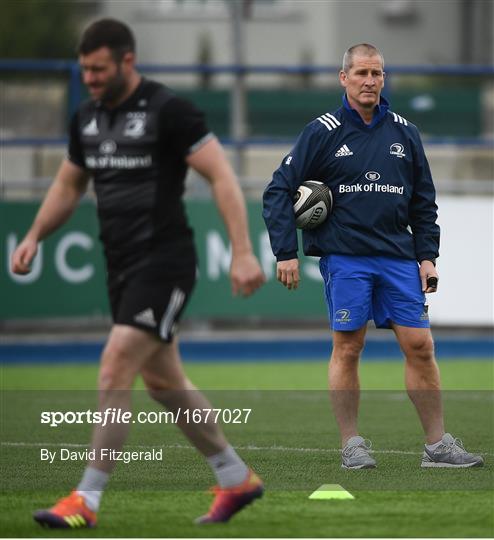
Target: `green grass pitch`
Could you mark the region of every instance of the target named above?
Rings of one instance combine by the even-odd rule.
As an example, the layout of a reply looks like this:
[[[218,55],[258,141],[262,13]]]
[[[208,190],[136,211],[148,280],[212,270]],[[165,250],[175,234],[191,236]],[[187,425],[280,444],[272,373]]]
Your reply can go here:
[[[51,451],[68,444],[80,452],[89,439],[90,427],[84,424],[52,428],[39,424],[39,410],[95,410],[96,365],[3,366],[1,372],[2,401],[1,406],[1,536],[14,537],[419,537],[490,537],[494,535],[494,505],[493,362],[468,359],[440,362],[447,429],[464,439],[467,448],[483,453],[487,462],[483,469],[451,470],[421,470],[420,465],[422,438],[419,423],[403,389],[403,365],[399,362],[362,362],[361,370],[362,396],[360,430],[373,441],[379,468],[367,471],[343,471],[340,467],[337,430],[331,415],[326,388],[327,362],[187,363],[186,370],[195,384],[205,390],[215,407],[253,409],[247,424],[223,426],[231,442],[266,482],[266,495],[227,524],[199,527],[191,522],[208,508],[211,498],[206,488],[215,482],[208,467],[173,425],[133,425],[126,449],[163,448],[163,462],[120,463],[104,496],[97,529],[78,531],[41,530],[31,519],[32,510],[48,506],[74,487],[84,467],[83,461],[46,463],[40,461],[40,448],[48,443]],[[340,484],[355,496],[355,500],[308,500],[309,495],[322,484]],[[133,410],[160,410],[136,385]]]

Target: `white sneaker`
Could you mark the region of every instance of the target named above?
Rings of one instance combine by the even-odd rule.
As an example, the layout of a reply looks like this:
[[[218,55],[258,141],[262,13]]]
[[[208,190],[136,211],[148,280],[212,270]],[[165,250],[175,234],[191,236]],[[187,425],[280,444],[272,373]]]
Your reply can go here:
[[[342,451],[342,468],[349,469],[367,469],[376,467],[376,462],[369,454],[372,444],[369,440],[366,440],[360,436],[354,436],[349,439]]]
[[[461,440],[452,436],[451,434],[447,433],[442,438],[440,444],[432,451],[425,446],[421,466],[423,468],[431,468],[435,467],[440,468],[457,468],[480,467],[484,465],[484,461],[482,456],[472,454],[466,451]]]

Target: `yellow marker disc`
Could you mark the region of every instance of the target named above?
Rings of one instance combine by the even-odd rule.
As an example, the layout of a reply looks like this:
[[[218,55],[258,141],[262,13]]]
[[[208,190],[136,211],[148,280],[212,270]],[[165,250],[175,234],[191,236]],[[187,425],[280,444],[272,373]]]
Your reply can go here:
[[[343,487],[337,484],[323,484],[315,491],[309,496],[309,499],[316,499],[320,500],[327,499],[354,499],[354,496],[343,488]]]

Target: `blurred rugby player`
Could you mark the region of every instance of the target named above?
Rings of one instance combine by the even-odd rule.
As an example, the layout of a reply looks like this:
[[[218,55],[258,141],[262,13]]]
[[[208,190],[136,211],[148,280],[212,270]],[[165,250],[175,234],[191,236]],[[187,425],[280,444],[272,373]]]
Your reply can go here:
[[[135,41],[130,28],[118,20],[104,19],[91,24],[83,33],[78,50],[83,80],[92,98],[82,104],[72,119],[68,151],[28,233],[12,255],[12,270],[20,274],[28,273],[40,241],[61,226],[72,215],[92,176],[96,193],[100,232],[107,265],[108,287],[113,323],[101,360],[99,383],[101,410],[111,408],[130,409],[131,387],[140,373],[151,396],[171,411],[212,408],[207,400],[192,384],[183,370],[175,335],[178,322],[192,291],[196,278],[196,256],[192,232],[188,225],[182,200],[187,169],[191,166],[209,181],[216,204],[224,220],[232,246],[230,275],[233,294],[251,295],[264,283],[264,276],[253,252],[248,232],[246,207],[240,187],[217,139],[208,129],[203,114],[194,105],[178,97],[165,86],[142,77],[136,69]],[[210,511],[195,521],[202,523],[228,521],[236,512],[263,494],[263,483],[228,443],[218,425],[212,419],[196,424],[179,417],[178,426],[209,463],[219,484]],[[101,449],[121,450],[127,435],[128,423],[94,428],[91,449],[96,449],[96,459],[88,463],[82,478],[74,491],[49,509],[37,511],[33,517],[41,524],[57,528],[95,527],[101,496],[116,462],[101,457]]]

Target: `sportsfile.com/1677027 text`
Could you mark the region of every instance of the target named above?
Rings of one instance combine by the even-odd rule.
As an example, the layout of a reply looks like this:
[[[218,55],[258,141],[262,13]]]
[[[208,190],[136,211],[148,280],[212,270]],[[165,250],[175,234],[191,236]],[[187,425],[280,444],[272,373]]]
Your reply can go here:
[[[42,411],[40,415],[40,422],[51,427],[58,427],[65,424],[99,424],[103,427],[112,424],[176,424],[181,421],[190,424],[208,423],[241,424],[246,424],[253,409],[249,408],[198,408],[192,409],[180,407],[172,411],[140,411],[134,415],[132,411],[112,407],[99,411],[93,411],[89,409],[84,411]]]

